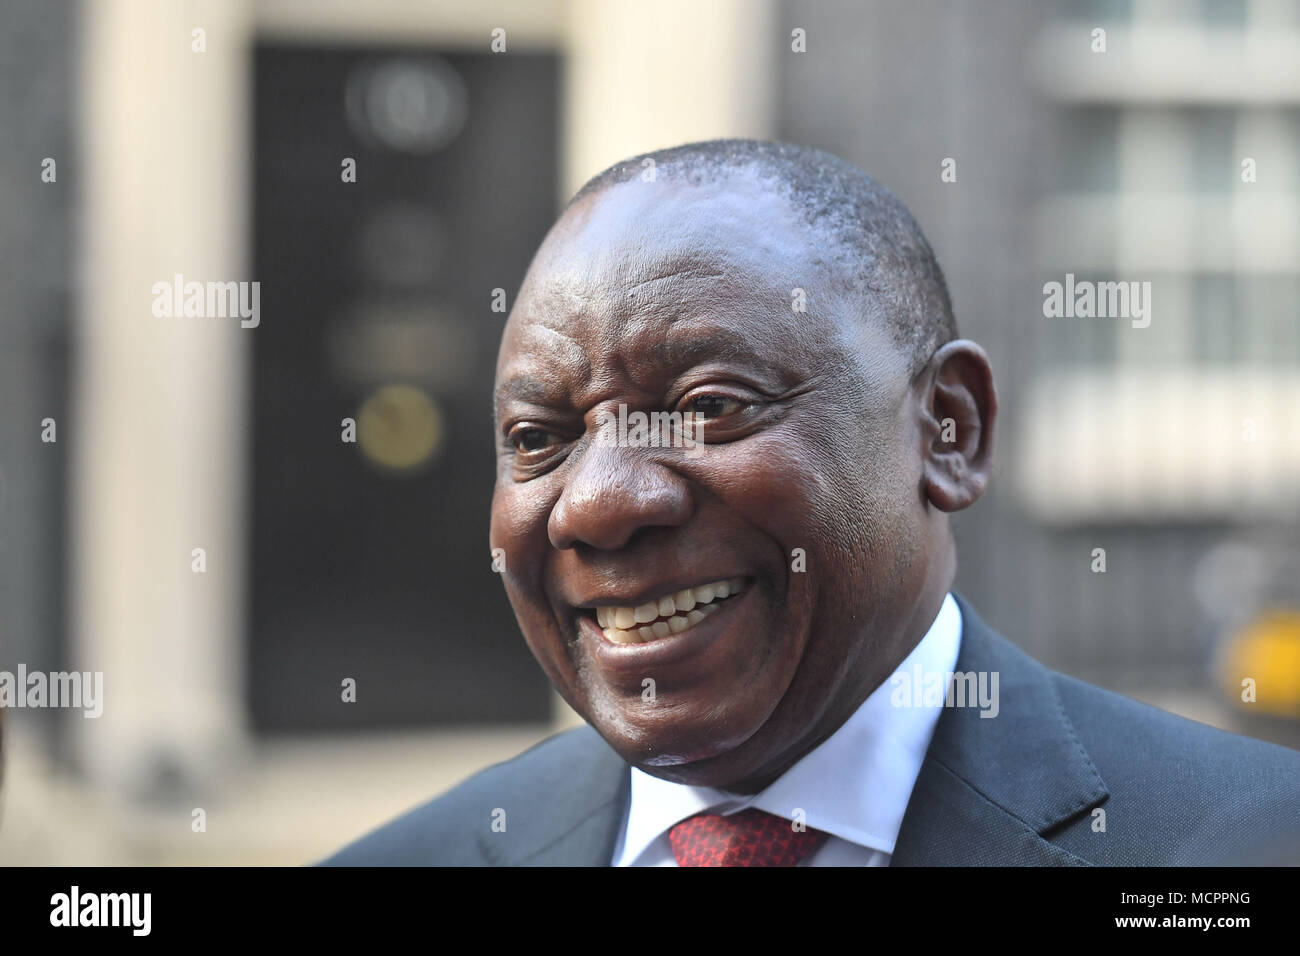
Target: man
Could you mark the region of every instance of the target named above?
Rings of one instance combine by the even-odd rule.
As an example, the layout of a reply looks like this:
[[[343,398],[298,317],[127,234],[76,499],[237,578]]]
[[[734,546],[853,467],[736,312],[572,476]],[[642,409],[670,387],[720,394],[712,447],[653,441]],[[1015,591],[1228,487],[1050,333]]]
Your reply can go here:
[[[629,159],[594,178],[571,202],[538,251],[507,323],[498,360],[495,418],[499,455],[489,543],[506,556],[503,580],[527,643],[559,693],[591,726],[555,737],[371,834],[328,860],[333,864],[608,865],[1156,864],[1221,859],[1300,822],[1300,754],[1180,719],[1046,669],[993,633],[951,588],[957,561],[948,516],[975,503],[989,481],[997,403],[990,363],[978,344],[958,338],[942,273],[920,229],[898,199],[857,169],[820,151],[773,143],[716,140]],[[661,434],[635,424],[653,413],[680,413]]]

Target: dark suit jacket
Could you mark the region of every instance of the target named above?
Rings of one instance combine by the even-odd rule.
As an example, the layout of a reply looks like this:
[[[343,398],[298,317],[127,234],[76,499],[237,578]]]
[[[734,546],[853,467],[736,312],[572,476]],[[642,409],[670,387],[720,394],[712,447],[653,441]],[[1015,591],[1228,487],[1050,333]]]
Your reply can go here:
[[[947,707],[941,715],[901,825],[891,865],[1172,865],[1194,863],[1300,863],[1300,753],[1186,720],[1045,668],[986,626],[960,596],[963,631],[957,670],[1000,673],[1000,710],[995,718],[981,718],[977,707]],[[629,794],[629,768],[591,728],[585,727],[554,736],[510,761],[486,769],[449,792],[383,826],[324,861],[326,865],[608,865],[623,823]],[[505,832],[496,832],[492,825],[496,810],[505,810]]]

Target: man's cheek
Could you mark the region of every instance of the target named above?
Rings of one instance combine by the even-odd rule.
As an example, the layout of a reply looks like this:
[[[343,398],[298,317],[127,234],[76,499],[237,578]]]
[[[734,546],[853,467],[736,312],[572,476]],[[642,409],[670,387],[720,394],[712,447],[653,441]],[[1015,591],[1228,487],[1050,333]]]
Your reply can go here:
[[[553,610],[540,591],[529,583],[512,577],[505,580],[506,593],[524,637],[535,655],[544,655],[559,642],[558,627]]]
[[[552,685],[556,688],[569,700],[569,692],[578,682],[576,666],[567,649],[569,643],[560,632],[556,623],[550,615],[539,615],[531,604],[515,604],[515,610],[526,645]]]
[[[525,581],[539,581],[546,552],[549,546],[544,517],[540,517],[513,493],[499,490],[493,502],[489,534],[494,571],[503,575],[508,580]]]
[[[748,523],[767,532],[768,536],[780,541],[801,537],[801,527],[816,510],[822,484],[814,471],[802,466],[790,468],[792,451],[785,442],[757,442],[742,455],[716,453],[699,476],[700,483],[718,495],[728,509],[739,515]]]

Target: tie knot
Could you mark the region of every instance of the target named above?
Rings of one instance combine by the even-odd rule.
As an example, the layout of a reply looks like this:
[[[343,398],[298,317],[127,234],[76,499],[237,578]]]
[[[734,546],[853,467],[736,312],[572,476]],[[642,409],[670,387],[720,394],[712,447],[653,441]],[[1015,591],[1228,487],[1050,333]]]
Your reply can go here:
[[[698,814],[676,824],[669,831],[669,840],[679,866],[795,866],[824,842],[829,834],[795,824],[791,821],[761,810],[749,808],[727,816],[709,813]]]

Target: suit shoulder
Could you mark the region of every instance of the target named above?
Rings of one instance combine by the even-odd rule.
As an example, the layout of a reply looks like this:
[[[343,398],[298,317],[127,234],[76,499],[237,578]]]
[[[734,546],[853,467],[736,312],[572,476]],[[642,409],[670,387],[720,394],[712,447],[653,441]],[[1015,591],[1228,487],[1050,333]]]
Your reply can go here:
[[[594,758],[600,738],[587,726],[554,735],[513,758],[484,769],[443,794],[412,809],[363,836],[319,863],[324,866],[442,865],[467,866],[484,864],[477,838],[491,826],[493,809],[524,799],[543,796]]]
[[[1155,707],[1126,696],[1060,673],[1051,672],[1068,714],[1085,741],[1090,753],[1111,752],[1157,766],[1174,762],[1199,772],[1251,766],[1264,773],[1280,772],[1293,783],[1297,783],[1296,773],[1300,770],[1300,751],[1223,730]]]
[[[1236,855],[1268,852],[1289,854],[1300,851],[1300,752],[1193,721],[1054,671],[1052,676],[1071,724],[1111,794],[1106,802],[1108,831],[1116,825],[1142,840],[1150,850],[1165,849],[1167,863],[1232,862]]]

